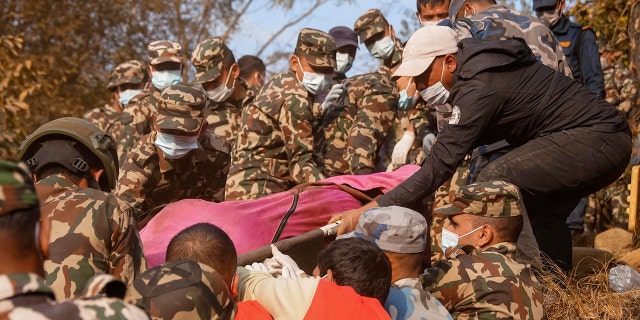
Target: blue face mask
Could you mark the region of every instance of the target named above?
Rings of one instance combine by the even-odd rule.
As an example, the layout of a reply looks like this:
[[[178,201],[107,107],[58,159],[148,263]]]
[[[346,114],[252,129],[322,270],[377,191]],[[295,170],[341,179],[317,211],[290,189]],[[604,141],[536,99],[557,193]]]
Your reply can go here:
[[[180,84],[182,81],[181,70],[165,70],[161,71],[152,71],[152,82],[153,86],[157,88],[158,90],[162,90],[167,87],[173,84]]]
[[[157,133],[155,143],[162,151],[167,159],[177,159],[182,157],[190,151],[198,148],[197,139],[198,141],[198,135],[192,136],[180,136],[158,132]]]
[[[132,98],[139,94],[143,90],[133,89],[128,89],[119,93],[119,100],[120,104],[123,108],[127,106]]]
[[[409,110],[414,108],[417,102],[419,96],[418,95],[416,91],[412,97],[408,96],[407,91],[407,89],[411,83],[412,79],[407,85],[407,88],[404,89],[400,91],[400,97],[397,104],[398,109],[402,111]]]
[[[390,57],[393,53],[395,49],[395,45],[394,41],[391,36],[387,36],[371,44],[366,46],[372,57],[382,59],[386,59]]]

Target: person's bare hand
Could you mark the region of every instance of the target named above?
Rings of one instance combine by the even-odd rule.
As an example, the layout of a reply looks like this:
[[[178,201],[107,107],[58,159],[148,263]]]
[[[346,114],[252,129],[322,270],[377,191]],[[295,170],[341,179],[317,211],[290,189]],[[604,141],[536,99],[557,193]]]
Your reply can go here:
[[[352,209],[334,215],[330,218],[329,223],[332,223],[336,221],[341,220],[341,224],[339,225],[338,230],[336,235],[340,235],[354,230],[357,225],[359,217],[363,212],[360,207],[356,209]]]

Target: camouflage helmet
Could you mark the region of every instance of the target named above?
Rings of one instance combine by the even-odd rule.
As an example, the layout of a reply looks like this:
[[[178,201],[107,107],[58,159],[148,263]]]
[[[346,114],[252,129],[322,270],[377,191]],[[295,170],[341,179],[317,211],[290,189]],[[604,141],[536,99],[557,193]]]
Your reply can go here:
[[[336,49],[337,51],[335,40],[328,34],[322,31],[308,28],[304,28],[299,33],[296,47],[296,51],[300,52],[308,62],[311,65],[317,67],[330,67],[335,70],[336,64]]]
[[[204,119],[202,112],[207,102],[206,96],[202,91],[192,87],[179,84],[175,84],[166,88],[161,92],[158,104],[158,112],[156,118],[156,125],[161,131],[172,134],[181,135],[191,135],[197,133],[201,129]]]
[[[354,30],[360,38],[360,42],[363,43],[372,37],[380,33],[385,31],[389,24],[380,10],[376,9],[369,9],[358,18],[354,24]]]
[[[428,227],[426,219],[419,213],[413,210],[407,208],[396,206],[391,206],[387,207],[378,207],[367,210],[360,216],[355,230],[337,238],[343,238],[358,237],[370,241],[375,244],[383,251],[406,254],[424,252],[426,248]]]
[[[106,89],[113,90],[123,84],[139,84],[147,79],[147,70],[146,66],[143,62],[136,60],[132,60],[119,64],[113,71],[109,82]]]
[[[115,186],[119,168],[116,148],[116,144],[111,136],[100,129],[95,125],[84,119],[69,117],[63,117],[51,121],[41,126],[25,138],[18,150],[18,157],[25,162],[31,171],[35,172],[49,164],[58,164],[75,173],[87,174],[90,169],[87,162],[79,153],[75,146],[77,142],[82,144],[94,155],[98,158],[104,170],[98,182],[101,190],[107,192],[111,191]]]
[[[165,62],[169,62],[182,63],[181,58],[181,52],[182,48],[180,44],[176,42],[165,40],[158,40],[150,43],[147,47],[147,51],[149,62],[152,65],[160,64]]]
[[[28,209],[34,207],[39,207],[39,203],[34,184],[29,174],[27,167],[22,163],[16,163],[0,160],[0,215],[7,214],[19,209]]]
[[[483,217],[498,218],[521,216],[523,206],[520,193],[518,187],[510,183],[503,181],[488,181],[475,183],[460,187],[455,193],[453,203],[434,209],[434,212],[443,215],[455,215],[465,213]]]
[[[130,295],[136,300],[136,304],[141,307],[154,319],[231,319],[235,318],[237,307],[231,298],[227,285],[220,274],[209,266],[190,260],[175,260],[160,265],[147,270],[134,280],[131,287],[134,292]]]
[[[218,37],[204,40],[196,46],[192,54],[191,61],[196,70],[196,73],[194,83],[203,83],[216,80],[220,75],[224,67],[224,62],[230,58],[235,61],[233,53],[226,45],[222,39]]]

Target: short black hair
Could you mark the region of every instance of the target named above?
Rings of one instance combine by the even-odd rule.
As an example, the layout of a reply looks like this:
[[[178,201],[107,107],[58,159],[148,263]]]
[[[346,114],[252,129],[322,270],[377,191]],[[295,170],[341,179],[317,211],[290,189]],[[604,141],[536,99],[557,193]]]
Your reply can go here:
[[[184,259],[197,261],[211,267],[220,273],[225,280],[231,278],[236,271],[237,261],[237,253],[233,242],[223,229],[209,223],[198,223],[183,230],[176,235],[170,242],[167,248],[166,255],[166,260],[171,261]]]
[[[486,217],[474,216],[473,223],[473,228],[478,228],[483,225],[490,225],[496,233],[496,235],[501,241],[512,242],[516,242],[522,230],[523,226],[523,217],[521,216],[493,218],[495,217]]]
[[[1,215],[0,216],[0,232],[10,234],[16,245],[15,251],[27,253],[33,249],[35,242],[35,228],[37,223],[40,219],[40,206],[35,206],[27,209],[20,209]]]
[[[256,56],[250,55],[244,55],[237,61],[240,71],[239,77],[245,79],[251,76],[255,71],[262,72],[266,72],[266,68],[264,63],[261,59]]]
[[[391,265],[389,260],[382,250],[372,243],[364,239],[355,238],[340,239],[333,242],[325,249],[321,251],[318,257],[318,267],[321,274],[326,274],[328,269],[331,269],[336,283],[342,286],[351,286],[359,295],[378,299],[383,306],[389,293],[391,282]]]
[[[426,7],[427,5],[431,7],[436,5],[440,5],[446,2],[451,0],[417,0],[416,2],[416,6],[417,12],[420,12],[420,7]]]

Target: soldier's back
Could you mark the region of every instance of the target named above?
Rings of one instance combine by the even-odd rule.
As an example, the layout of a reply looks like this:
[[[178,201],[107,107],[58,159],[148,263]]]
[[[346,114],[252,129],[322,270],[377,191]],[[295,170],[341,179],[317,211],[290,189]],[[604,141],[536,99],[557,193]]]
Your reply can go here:
[[[133,208],[113,194],[94,189],[77,187],[61,175],[50,175],[36,184],[41,203],[41,212],[51,220],[51,234],[48,259],[44,262],[45,278],[47,283],[54,291],[58,297],[73,298],[83,290],[88,280],[93,276],[100,273],[112,274],[129,284],[138,273],[146,269],[146,262],[134,218],[135,214]]]

